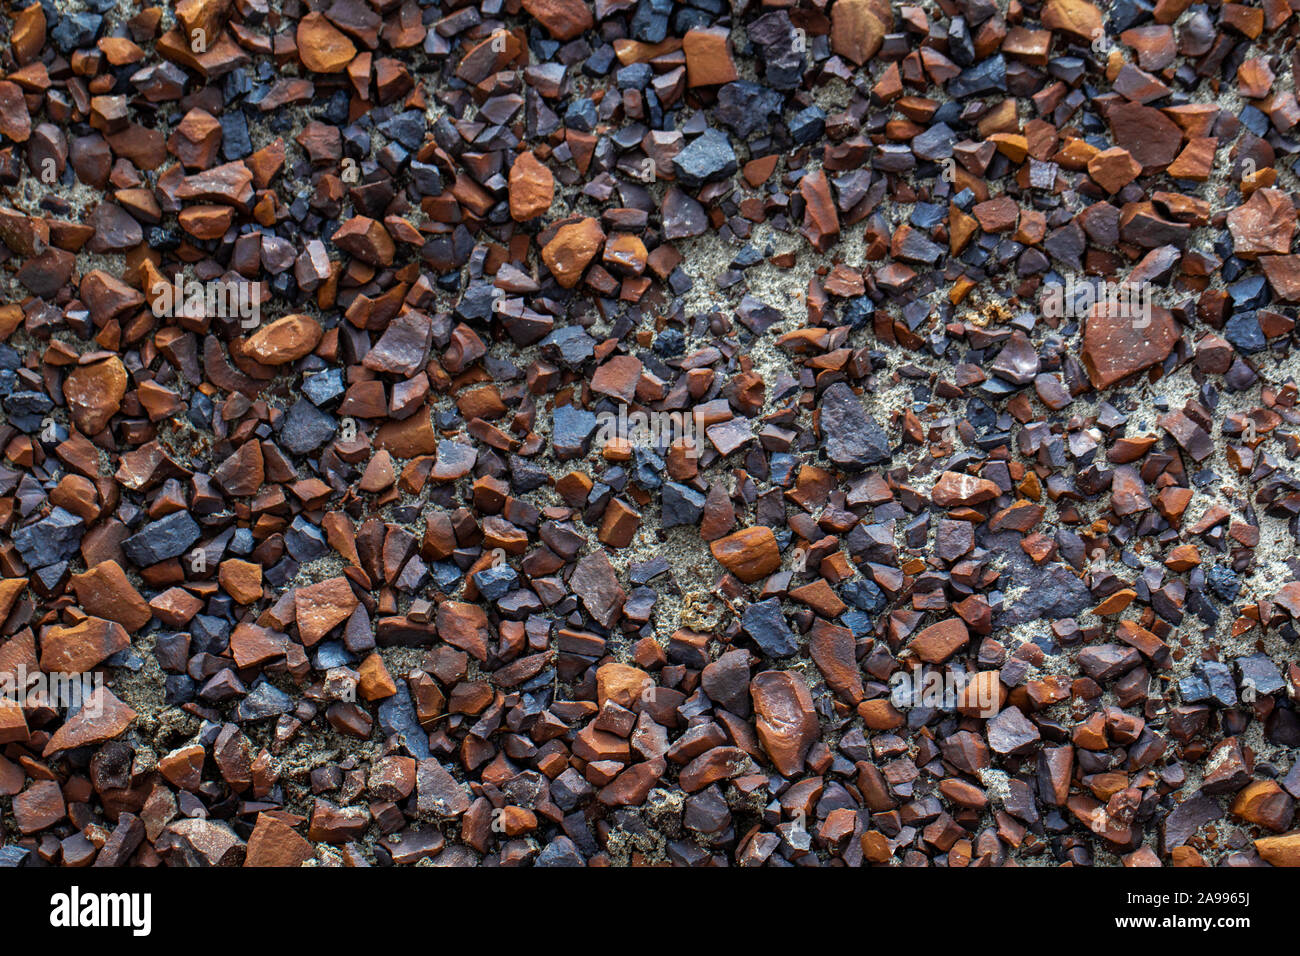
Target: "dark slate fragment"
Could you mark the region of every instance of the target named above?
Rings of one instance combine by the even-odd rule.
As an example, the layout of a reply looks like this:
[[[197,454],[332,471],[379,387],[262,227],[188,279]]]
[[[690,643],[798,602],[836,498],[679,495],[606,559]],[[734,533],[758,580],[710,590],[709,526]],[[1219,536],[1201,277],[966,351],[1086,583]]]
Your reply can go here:
[[[579,326],[569,325],[557,329],[546,336],[540,344],[545,354],[572,367],[580,365],[594,355],[596,341]]]
[[[888,437],[878,423],[866,413],[863,403],[846,383],[838,382],[829,387],[822,395],[820,425],[824,436],[827,453],[832,462],[843,467],[861,468],[890,461],[891,457]]]
[[[295,455],[304,455],[315,450],[323,445],[333,437],[336,427],[334,418],[319,409],[306,398],[300,398],[284,417],[280,433],[280,441],[286,450]]]
[[[302,384],[302,392],[316,407],[325,407],[336,399],[341,398],[346,391],[346,386],[342,369],[334,368],[304,377]]]
[[[41,431],[45,417],[54,407],[52,400],[43,392],[22,390],[11,393],[5,396],[3,403],[8,422],[18,429],[29,434]]]
[[[1044,247],[1052,257],[1076,270],[1083,269],[1083,255],[1086,248],[1086,237],[1082,228],[1076,222],[1072,221],[1048,233],[1043,242]]]
[[[1108,32],[1117,35],[1147,20],[1153,15],[1154,5],[1148,3],[1143,0],[1112,0],[1108,12]]]
[[[945,247],[933,242],[920,230],[913,229],[906,232],[897,254],[898,258],[904,261],[921,263],[932,266],[936,264],[945,253]]]
[[[425,113],[417,110],[409,110],[395,115],[377,126],[389,138],[394,139],[410,150],[417,150],[424,140],[426,125]]]
[[[824,134],[826,115],[824,111],[814,104],[809,106],[795,114],[787,123],[791,137],[795,143],[802,145],[809,143],[819,138]]]
[[[570,404],[557,407],[553,413],[551,437],[552,446],[559,457],[577,457],[585,454],[589,442],[597,427],[597,417],[594,413],[580,409]]]
[[[550,868],[565,867],[586,867],[586,861],[572,840],[565,836],[561,835],[554,838],[541,852],[534,863],[536,867]]]
[[[661,501],[661,523],[664,528],[680,526],[695,526],[701,518],[706,500],[705,495],[689,487],[673,482],[666,482],[663,487]]]
[[[969,26],[965,17],[953,17],[948,26],[948,55],[959,67],[970,67],[975,61],[976,53]]]
[[[855,578],[842,585],[839,592],[842,599],[860,610],[872,615],[877,615],[886,608],[888,601],[882,590],[872,581],[865,578]]]
[[[742,631],[754,641],[766,654],[776,657],[784,657],[795,653],[799,646],[795,635],[783,616],[781,602],[777,597],[748,605],[742,615],[741,622]]]
[[[656,44],[662,42],[667,36],[669,24],[669,17],[672,11],[673,4],[672,0],[639,0],[629,24],[631,35],[636,39],[647,43]]]
[[[242,112],[237,110],[228,110],[219,117],[222,133],[222,156],[227,162],[242,159],[253,153],[253,146],[246,118]]]
[[[1196,670],[1205,682],[1208,688],[1210,698],[1216,703],[1223,707],[1231,707],[1236,705],[1238,701],[1235,683],[1230,670],[1227,665],[1217,661],[1203,661],[1198,663]]]
[[[795,29],[789,14],[784,10],[776,10],[759,17],[748,24],[747,30],[750,41],[760,49],[766,83],[778,90],[790,90],[798,86],[806,67],[804,48],[807,42]]]
[[[1016,562],[1011,586],[1024,589],[1018,599],[996,618],[995,625],[999,627],[1010,627],[1038,620],[1053,620],[1075,616],[1096,603],[1086,585],[1067,566],[1057,563],[1038,568],[1027,562]]]
[[[678,188],[670,188],[665,192],[661,208],[661,214],[665,238],[672,240],[690,238],[704,234],[708,229],[708,219],[704,207],[696,200]]]
[[[201,537],[201,530],[188,511],[178,511],[146,525],[139,531],[122,542],[122,547],[126,557],[138,567],[146,567],[183,554]]]
[[[647,63],[634,63],[616,70],[615,81],[620,91],[629,89],[644,90],[650,83],[654,75],[652,67]]]
[[[1178,681],[1178,687],[1179,699],[1183,702],[1189,704],[1199,703],[1210,699],[1210,690],[1208,684],[1202,677],[1192,674]]]
[[[946,123],[939,122],[925,130],[912,139],[911,146],[913,152],[919,159],[934,161],[953,156],[953,147],[957,140],[956,134]]]
[[[673,158],[674,171],[681,183],[689,188],[696,189],[709,182],[724,178],[736,172],[738,168],[736,154],[726,134],[716,129],[708,129],[690,143]]]
[[[418,192],[422,195],[439,195],[443,190],[443,181],[441,173],[435,164],[426,164],[416,160],[412,160],[409,166],[411,178]]]
[[[428,759],[431,755],[428,745],[428,734],[420,727],[406,682],[399,680],[396,684],[397,692],[380,703],[377,714],[379,730],[387,737],[396,737],[409,754],[418,760]]]
[[[504,563],[478,571],[473,576],[474,583],[483,598],[490,601],[498,601],[508,593],[515,585],[518,578],[516,572],[507,564]]]
[[[783,104],[783,98],[780,93],[749,81],[739,80],[722,86],[719,90],[713,112],[717,121],[729,129],[742,139],[749,139],[754,133],[768,130],[774,119],[780,116]]]
[[[1162,850],[1167,853],[1173,849],[1186,843],[1202,825],[1221,819],[1224,812],[1217,801],[1200,793],[1179,802],[1168,814],[1161,824]]]
[[[324,534],[319,527],[313,524],[303,515],[297,515],[284,534],[285,548],[298,563],[309,563],[328,554],[329,550]]]
[[[1206,572],[1206,582],[1212,592],[1220,599],[1226,602],[1235,601],[1240,589],[1240,582],[1236,573],[1229,568],[1221,565],[1211,565]]]
[[[79,49],[91,46],[97,38],[103,23],[103,17],[98,14],[84,12],[62,13],[50,34],[61,54],[68,55]]]
[[[949,95],[956,99],[965,99],[970,97],[1005,92],[1007,84],[1006,65],[1003,55],[998,54],[966,70],[949,82],[947,89]]]
[[[1256,695],[1271,695],[1284,689],[1285,681],[1277,665],[1266,654],[1256,653],[1236,660],[1242,688],[1251,687]]]
[[[1013,706],[1008,706],[996,716],[989,720],[986,726],[986,732],[989,748],[999,754],[1012,755],[1025,752],[1040,740],[1041,735],[1037,727],[1025,717],[1019,709]]]
[[[71,559],[78,553],[83,533],[84,521],[61,507],[56,506],[47,517],[35,523],[23,526],[13,533],[13,542],[22,558],[29,568],[41,568]]]
[[[186,674],[170,674],[164,678],[164,702],[170,706],[178,706],[193,701],[195,697],[196,687],[195,681]]]
[[[1241,312],[1233,315],[1225,325],[1223,335],[1235,348],[1244,353],[1252,353],[1264,350],[1268,346],[1255,312]]]

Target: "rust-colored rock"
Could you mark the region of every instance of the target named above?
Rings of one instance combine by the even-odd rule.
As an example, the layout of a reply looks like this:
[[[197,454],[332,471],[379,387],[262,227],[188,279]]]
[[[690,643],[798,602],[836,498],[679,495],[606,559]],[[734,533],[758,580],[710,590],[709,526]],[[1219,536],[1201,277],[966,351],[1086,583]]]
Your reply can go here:
[[[268,813],[260,813],[256,825],[248,841],[246,854],[243,865],[247,867],[297,867],[314,857],[313,846],[285,822]]]
[[[1085,321],[1082,359],[1094,388],[1105,388],[1164,360],[1173,349],[1178,337],[1177,327],[1170,312],[1158,306],[1150,306],[1150,317],[1144,316],[1129,303],[1108,301],[1095,303]]]
[[[596,676],[597,684],[597,703],[602,706],[608,701],[629,709],[635,707],[646,688],[654,686],[654,682],[647,672],[639,668],[615,662],[609,662],[598,668]]]
[[[800,183],[800,192],[805,202],[804,221],[801,232],[818,252],[824,252],[834,244],[840,233],[840,223],[838,213],[832,197],[829,182],[824,171],[820,170],[803,178]]]
[[[893,14],[889,0],[836,0],[831,9],[831,20],[830,33],[832,51],[858,66],[862,66],[879,51],[886,33],[891,31],[893,24]]]
[[[1079,40],[1090,42],[1099,34],[1103,27],[1102,11],[1096,6],[1086,0],[1048,0],[1042,10],[1042,24],[1049,29],[1062,31]]]
[[[579,221],[562,226],[541,251],[542,260],[563,288],[572,288],[578,284],[586,267],[599,252],[606,236],[595,218],[585,218]]]
[[[246,345],[247,353],[263,365],[276,366],[295,361],[311,353],[320,341],[323,331],[319,323],[308,315],[295,314],[282,317],[261,327],[249,339]]]
[[[39,3],[33,3],[15,14],[9,40],[9,45],[19,65],[26,65],[38,56],[46,39],[46,19],[43,9]]]
[[[130,638],[123,626],[117,622],[95,617],[89,617],[73,626],[54,626],[42,633],[40,640],[41,649],[40,666],[45,672],[83,673],[92,669],[110,656],[130,646]]]
[[[49,780],[37,780],[24,791],[13,798],[13,819],[20,833],[25,835],[36,833],[54,825],[66,816],[66,807],[62,791],[57,782]]]
[[[712,542],[710,548],[715,559],[743,582],[752,583],[775,571],[780,565],[780,552],[772,529],[764,525],[741,530]]]
[[[1231,812],[1246,821],[1279,833],[1287,829],[1292,823],[1295,811],[1295,800],[1274,781],[1256,780],[1238,792],[1232,803]]]
[[[88,435],[94,435],[104,430],[112,416],[119,411],[128,386],[128,377],[122,361],[116,356],[112,356],[84,365],[79,365],[70,372],[64,382],[64,394],[69,404],[73,419],[79,430]]]
[[[218,35],[223,27],[231,5],[230,0],[180,0],[176,3],[174,12],[192,49],[200,50],[204,47],[216,44]],[[196,31],[202,35],[196,37]]]
[[[397,248],[382,224],[375,220],[364,216],[355,216],[341,225],[331,238],[338,247],[363,262],[377,266],[387,266],[392,265]]]
[[[972,506],[987,502],[998,496],[999,492],[998,486],[990,480],[958,472],[944,471],[933,488],[931,494],[931,500],[940,507]]]
[[[1124,101],[1112,105],[1105,114],[1117,146],[1125,149],[1147,171],[1166,166],[1174,161],[1182,145],[1182,135],[1177,125],[1159,110],[1148,106]]]
[[[1300,831],[1294,831],[1278,836],[1265,837],[1254,841],[1256,850],[1264,861],[1274,866],[1283,867],[1300,867]]]
[[[681,41],[686,59],[687,81],[689,87],[715,86],[735,81],[738,76],[730,51],[728,28],[695,28],[688,31]]]
[[[235,558],[231,558],[220,563],[218,579],[222,587],[238,604],[245,605],[252,604],[261,598],[263,592],[262,581],[262,566],[256,563]]]
[[[262,485],[265,478],[265,462],[260,443],[254,440],[247,441],[223,461],[213,474],[214,480],[229,496],[250,496],[256,494]]]
[[[137,715],[135,711],[121,701],[107,687],[99,687],[84,702],[82,710],[68,720],[54,732],[43,751],[43,756],[48,757],[63,750],[104,742],[112,739],[124,732]]]
[[[750,683],[751,695],[757,719],[756,728],[759,741],[779,772],[785,776],[795,776],[803,770],[807,755],[818,734],[818,724],[811,695],[804,680],[794,671],[765,671],[756,675]]]
[[[1227,224],[1233,240],[1233,249],[1238,256],[1249,258],[1272,254],[1284,255],[1290,252],[1290,245],[1296,229],[1296,211],[1289,194],[1277,189],[1264,188],[1256,190],[1244,204],[1230,211],[1227,216]]]
[[[930,625],[914,637],[910,644],[911,650],[926,663],[943,663],[969,642],[969,632],[965,622],[957,617]]]
[[[311,11],[298,22],[296,36],[299,57],[305,67],[313,72],[326,74],[343,72],[356,55],[356,48],[347,36],[331,24],[324,14]]]
[[[1098,152],[1088,161],[1087,168],[1089,175],[1108,192],[1114,194],[1136,178],[1142,171],[1141,165],[1134,160],[1127,150],[1120,147],[1115,147]]]
[[[524,0],[523,5],[524,10],[541,24],[554,39],[565,41],[572,40],[593,27],[595,22],[590,9],[583,0]]]
[[[17,84],[7,81],[0,81],[0,133],[16,142],[25,143],[30,138],[32,129],[31,118],[26,105],[22,90]]]
[[[115,560],[107,560],[97,564],[85,572],[73,575],[70,582],[79,603],[88,614],[120,623],[128,632],[140,631],[153,616],[150,607]],[[0,600],[0,612],[7,612],[3,600]],[[1,621],[5,613],[0,613]]]
[[[339,576],[296,589],[294,593],[295,616],[300,637],[305,645],[312,646],[336,626],[346,620],[356,608],[359,603],[346,577]]]
[[[436,616],[436,629],[440,639],[467,652],[480,661],[486,660],[489,635],[488,620],[485,610],[476,605],[458,601],[445,601],[438,605]]]
[[[0,626],[6,620],[30,580],[25,577],[15,577],[11,578],[0,579]]]
[[[538,160],[534,153],[526,150],[517,156],[511,168],[508,182],[511,217],[520,222],[524,222],[546,213],[554,200],[554,177],[548,167]]]

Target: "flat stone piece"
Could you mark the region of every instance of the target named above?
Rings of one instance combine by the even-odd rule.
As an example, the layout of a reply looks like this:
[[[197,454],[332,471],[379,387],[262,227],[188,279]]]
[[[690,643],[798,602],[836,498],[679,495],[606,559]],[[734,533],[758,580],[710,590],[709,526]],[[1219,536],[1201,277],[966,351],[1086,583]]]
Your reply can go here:
[[[740,530],[710,543],[710,548],[716,560],[739,579],[747,583],[752,583],[776,570],[780,565],[780,554],[773,531],[764,525]]]
[[[606,237],[597,220],[588,217],[577,222],[561,226],[549,243],[542,249],[542,259],[557,281],[563,288],[572,288],[579,282],[586,267],[597,255]]]
[[[47,672],[59,672],[73,674],[89,671],[106,659],[130,646],[130,639],[125,628],[115,621],[91,617],[71,627],[56,626],[48,629],[41,634],[41,668]]]
[[[1105,388],[1164,360],[1171,352],[1178,338],[1177,328],[1171,313],[1158,306],[1152,306],[1149,317],[1138,313],[1127,303],[1096,303],[1085,321],[1082,360],[1094,387]]]
[[[119,410],[128,386],[128,377],[121,360],[114,356],[86,365],[79,365],[69,373],[64,383],[64,394],[68,401],[77,427],[86,435],[95,435],[102,431],[111,419]]]
[[[311,11],[298,22],[296,37],[299,58],[307,69],[319,73],[336,73],[344,71],[356,54],[356,48],[344,33],[334,27],[322,13]]]
[[[750,689],[757,720],[758,741],[779,772],[785,776],[794,776],[802,771],[809,751],[817,736],[818,726],[811,696],[805,683],[796,673],[787,671],[764,671],[754,676]]]
[[[765,601],[756,602],[747,606],[741,618],[741,628],[765,653],[775,657],[784,657],[795,653],[799,647],[798,641],[782,614],[781,603],[778,599],[772,598]]]
[[[201,537],[201,529],[188,512],[180,511],[145,525],[141,530],[122,541],[122,549],[129,560],[138,567],[146,567],[183,554]]]
[[[459,817],[470,808],[470,796],[465,785],[457,781],[438,760],[432,758],[418,762],[417,767],[417,804],[420,812],[442,817]]]
[[[248,339],[247,352],[263,365],[277,366],[295,361],[309,354],[320,341],[323,332],[319,323],[308,315],[287,315],[263,326]]]
[[[43,750],[43,756],[47,757],[61,751],[104,742],[115,738],[124,732],[138,714],[120,700],[107,687],[98,687],[84,700],[82,709],[56,730]]]
[[[611,627],[618,618],[626,598],[625,592],[619,584],[613,568],[604,552],[593,552],[579,561],[569,582],[573,592],[577,594],[592,617],[604,627]]]
[[[336,626],[349,618],[359,603],[346,578],[339,576],[295,589],[294,594],[295,618],[303,643],[311,647]]]
[[[1040,740],[1039,730],[1018,709],[1012,705],[988,721],[986,732],[989,747],[993,752],[1004,755],[1024,753]]]

